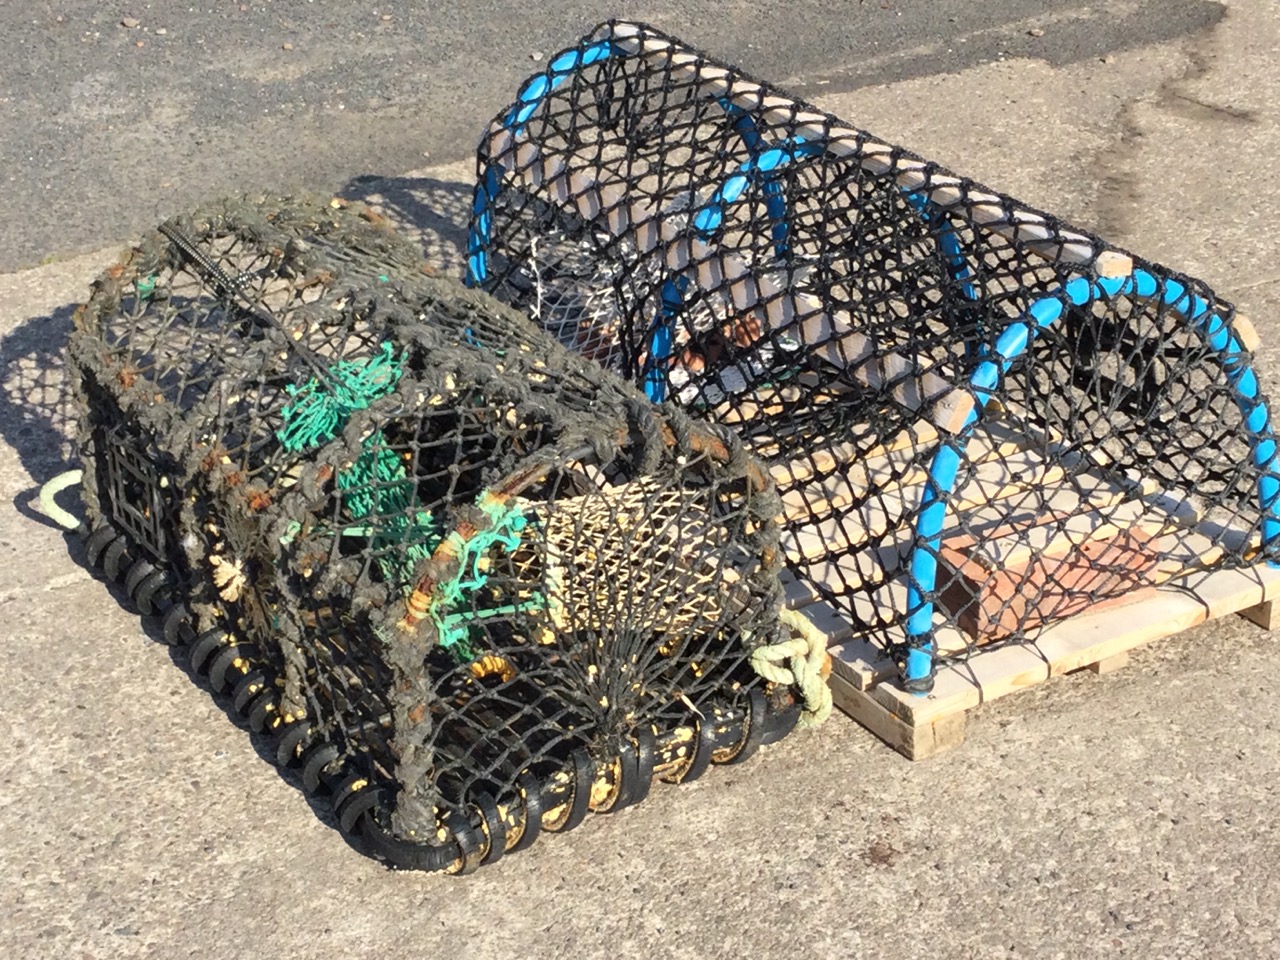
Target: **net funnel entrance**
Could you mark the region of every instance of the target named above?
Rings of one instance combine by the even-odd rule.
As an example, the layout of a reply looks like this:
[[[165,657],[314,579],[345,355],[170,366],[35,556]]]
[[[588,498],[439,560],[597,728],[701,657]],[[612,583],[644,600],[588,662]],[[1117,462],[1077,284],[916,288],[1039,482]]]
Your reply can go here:
[[[928,691],[938,666],[1002,644],[1027,643],[1047,624],[1127,598],[1189,573],[1277,560],[1280,484],[1270,412],[1252,367],[1253,328],[1204,284],[1130,255],[1085,232],[859,130],[645,25],[611,22],[552,59],[495,119],[482,139],[468,258],[468,281],[522,310],[562,344],[611,368],[657,401],[734,430],[769,465],[784,503],[783,545],[798,588],[835,605],[853,634],[891,657],[907,690]]]
[[[797,655],[797,633],[782,606],[781,502],[771,475],[733,432],[663,408],[598,364],[567,351],[529,321],[482,293],[423,275],[415,254],[355,209],[272,201],[222,204],[167,223],[101,278],[78,318],[70,352],[79,392],[88,560],[122,583],[141,610],[161,616],[166,640],[189,647],[192,665],[257,729],[275,736],[280,763],[298,767],[306,789],[328,792],[338,822],[395,865],[467,872],[586,817],[643,800],[654,777],[678,782],[695,778],[712,762],[736,762],[824,710],[780,664]]]

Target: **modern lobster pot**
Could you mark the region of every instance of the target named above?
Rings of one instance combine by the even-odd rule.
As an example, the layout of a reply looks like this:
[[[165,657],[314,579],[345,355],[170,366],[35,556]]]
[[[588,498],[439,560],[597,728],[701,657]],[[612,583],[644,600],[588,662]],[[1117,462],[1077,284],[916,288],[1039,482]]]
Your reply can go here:
[[[712,762],[735,762],[830,707],[821,679],[824,646],[782,608],[779,502],[772,478],[733,433],[655,408],[639,390],[555,343],[528,320],[477,291],[393,269],[344,271],[325,258],[326,240],[280,241],[270,220],[239,211],[230,228],[206,219],[172,222],[103,278],[79,318],[72,352],[81,384],[89,554],[149,612],[163,614],[165,639],[189,646],[192,666],[258,730],[275,736],[279,762],[299,768],[305,788],[327,793],[342,829],[364,834],[375,853],[398,865],[465,871],[581,821],[587,811],[619,809],[646,796],[652,779],[693,780]]]
[[[1276,559],[1280,519],[1275,437],[1251,362],[1254,330],[1210,290],[848,125],[643,25],[611,23],[549,61],[493,123],[480,143],[468,281],[518,307],[565,345],[597,359],[660,400],[736,430],[754,453],[768,461],[783,497],[793,602],[819,604],[832,642],[845,641],[836,673],[863,691],[899,672],[900,689],[928,691],[939,668],[985,650],[1031,643],[1049,624],[1204,573]]]

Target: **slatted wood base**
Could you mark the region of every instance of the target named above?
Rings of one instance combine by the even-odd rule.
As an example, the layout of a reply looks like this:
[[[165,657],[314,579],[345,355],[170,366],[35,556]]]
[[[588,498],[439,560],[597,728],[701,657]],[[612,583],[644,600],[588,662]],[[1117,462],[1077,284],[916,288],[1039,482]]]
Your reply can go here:
[[[1071,548],[1088,557],[1090,548],[1135,535],[1152,544],[1151,557],[1132,589],[1092,607],[1077,603],[1057,607],[1075,614],[1037,629],[1034,642],[983,648],[954,625],[940,623],[934,640],[942,654],[973,650],[964,661],[941,663],[932,693],[922,696],[905,693],[897,683],[897,670],[878,644],[858,637],[847,617],[821,598],[820,583],[837,595],[852,590],[854,612],[863,623],[901,621],[906,599],[904,566],[912,535],[907,527],[892,535],[918,498],[923,479],[920,455],[908,447],[934,438],[918,434],[815,482],[808,463],[774,467],[790,517],[809,521],[789,529],[784,540],[791,559],[809,574],[787,584],[787,604],[803,613],[829,637],[833,666],[830,682],[836,706],[910,759],[924,758],[962,743],[967,710],[1058,675],[1085,668],[1101,674],[1123,667],[1132,649],[1219,617],[1240,613],[1269,630],[1280,619],[1280,571],[1266,566],[1203,572],[1222,549],[1197,528],[1203,518],[1189,503],[1137,477],[1124,484],[1098,475],[1076,473],[1061,490],[1055,488],[1065,471],[1036,453],[1045,446],[994,431],[968,451],[975,469],[953,500],[958,513],[943,540],[967,551],[971,563],[985,563],[994,575]],[[830,543],[842,541],[850,546],[843,556],[828,558]],[[888,487],[888,495],[867,499],[866,490]]]
[[[1261,565],[1251,568],[1202,573],[1170,581],[1133,602],[1094,613],[1079,615],[1045,628],[1034,644],[1012,646],[977,652],[966,661],[940,667],[933,692],[923,697],[903,692],[897,684],[892,666],[872,644],[851,642],[833,645],[831,686],[836,706],[910,759],[922,759],[963,742],[965,715],[970,708],[1084,667],[1103,674],[1124,666],[1131,650],[1213,619],[1238,613],[1271,630],[1273,601],[1280,597],[1280,570]]]

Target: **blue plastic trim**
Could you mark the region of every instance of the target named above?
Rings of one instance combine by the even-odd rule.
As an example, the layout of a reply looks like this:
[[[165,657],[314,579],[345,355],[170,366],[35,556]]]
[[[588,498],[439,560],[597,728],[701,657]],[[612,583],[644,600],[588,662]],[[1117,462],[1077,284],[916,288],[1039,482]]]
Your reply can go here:
[[[932,676],[934,642],[932,622],[941,536],[960,463],[965,454],[981,409],[1013,362],[1025,352],[1038,333],[1058,321],[1069,306],[1084,307],[1101,297],[1131,296],[1151,300],[1161,291],[1162,283],[1148,271],[1138,269],[1130,277],[1088,279],[1075,277],[1057,292],[1037,300],[1020,318],[1003,331],[990,355],[971,373],[970,388],[977,402],[958,432],[941,443],[932,461],[916,518],[907,596],[907,652],[903,677],[908,689],[917,688]],[[1189,294],[1181,282],[1165,279],[1161,302],[1183,315],[1189,324],[1219,356],[1249,434],[1253,462],[1259,473],[1256,490],[1262,514],[1262,545],[1264,554],[1280,537],[1280,452],[1265,403],[1259,397],[1258,382],[1248,354],[1221,317],[1209,312],[1209,306],[1202,298]]]
[[[711,198],[693,217],[693,226],[703,240],[707,242],[723,222],[725,207],[737,201],[753,182],[764,181],[766,192],[771,182],[775,189],[773,202],[769,209],[770,216],[777,221],[781,212],[783,251],[786,237],[785,207],[775,175],[783,168],[801,158],[815,156],[825,153],[827,147],[822,143],[806,141],[799,137],[790,137],[780,145],[756,152],[739,166],[739,170],[728,178],[715,192]],[[777,225],[775,221],[774,240],[778,240]]]
[[[976,300],[977,296],[973,281],[973,275],[954,228],[941,210],[923,193],[919,191],[904,192],[904,197],[923,217],[933,233],[946,260],[952,277],[961,287],[963,295],[970,300]]]
[[[466,286],[478,287],[488,278],[487,253],[492,234],[492,207],[500,189],[500,165],[490,161],[477,182],[473,195],[471,224],[468,232]]]
[[[723,222],[723,206],[739,198],[751,179],[762,179],[767,211],[773,223],[771,234],[778,257],[784,257],[789,247],[786,204],[781,183],[770,174],[798,158],[824,154],[825,143],[804,141],[801,137],[790,138],[782,148],[767,149],[753,117],[726,97],[717,100],[752,156],[695,217],[694,225],[705,241]],[[615,56],[630,56],[610,41],[600,41],[585,48],[566,51],[553,59],[544,73],[531,78],[520,90],[504,121],[504,125],[517,134],[549,94],[556,90],[574,71]],[[487,253],[492,237],[491,207],[500,190],[500,167],[490,162],[475,190],[472,222],[469,229],[466,285],[479,286],[488,278]],[[965,297],[976,298],[971,274],[961,246],[951,226],[936,227],[944,220],[921,193],[907,193],[908,200],[927,218],[955,278],[961,283]]]
[[[784,257],[788,249],[789,226],[786,219],[787,212],[782,185],[776,178],[767,178],[763,185],[767,212],[772,222],[771,236],[775,243],[776,254],[780,258]],[[732,121],[732,127],[753,155],[764,149],[764,142],[759,132],[754,119],[749,113],[726,98],[721,98],[718,102]]]
[[[625,53],[608,41],[601,41],[586,47],[564,52],[551,61],[544,72],[528,80],[518,93],[517,100],[504,118],[504,125],[518,135],[523,131],[523,126],[541,105],[547,96],[563,84],[573,73],[582,68]],[[481,176],[474,192],[472,221],[468,231],[466,285],[478,287],[488,278],[487,254],[492,238],[492,219],[491,208],[499,193],[501,166],[490,160]]]
[[[921,216],[933,235],[946,262],[952,280],[960,286],[962,296],[976,303],[978,295],[974,282],[974,276],[951,221],[940,208],[933,204],[926,193],[919,191],[904,192],[905,197]],[[985,332],[982,317],[978,316],[975,339],[965,342],[966,359],[972,364],[986,355]]]
[[[647,359],[642,370],[644,391],[652,402],[661,403],[666,400],[667,380],[665,372],[674,341],[674,319],[682,307],[684,294],[689,282],[687,277],[676,277],[665,282],[662,289],[660,314],[652,332]]]
[[[582,68],[625,53],[606,40],[585,47],[564,52],[551,61],[545,71],[526,82],[517,95],[517,101],[512,107],[504,121],[504,125],[519,135],[522,127],[541,105],[546,96],[558,88],[572,74]]]

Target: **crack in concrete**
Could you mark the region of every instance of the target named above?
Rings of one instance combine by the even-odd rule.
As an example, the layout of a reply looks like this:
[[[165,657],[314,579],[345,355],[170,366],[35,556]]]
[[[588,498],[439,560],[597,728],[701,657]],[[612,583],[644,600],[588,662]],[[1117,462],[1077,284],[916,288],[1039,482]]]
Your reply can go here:
[[[1133,213],[1144,200],[1134,172],[1140,164],[1146,134],[1138,117],[1138,107],[1150,104],[1195,121],[1210,120],[1235,124],[1258,122],[1251,111],[1206,102],[1185,92],[1186,86],[1210,75],[1215,68],[1208,48],[1216,42],[1216,35],[1230,13],[1225,11],[1222,17],[1181,43],[1184,69],[1162,81],[1151,95],[1137,98],[1126,103],[1117,114],[1114,138],[1095,153],[1094,164],[1100,171],[1094,219],[1100,233],[1111,240],[1125,245],[1133,232]]]
[[[1166,101],[1162,101],[1162,105],[1173,107],[1178,101],[1199,109],[1183,110],[1177,111],[1194,120],[1209,119],[1231,122],[1240,122],[1251,124],[1259,122],[1254,111],[1212,104],[1185,94],[1173,92]]]

